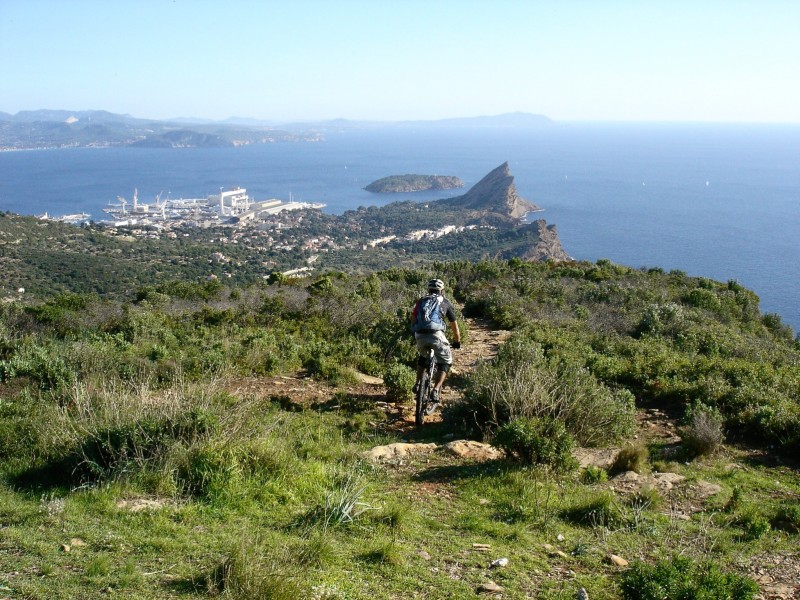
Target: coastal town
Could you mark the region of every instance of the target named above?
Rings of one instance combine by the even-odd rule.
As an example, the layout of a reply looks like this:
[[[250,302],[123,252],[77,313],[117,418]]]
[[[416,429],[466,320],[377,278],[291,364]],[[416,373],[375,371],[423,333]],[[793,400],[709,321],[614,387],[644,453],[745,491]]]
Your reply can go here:
[[[300,265],[283,272],[285,276],[302,277],[310,275],[321,254],[341,250],[368,250],[392,244],[407,244],[426,241],[479,228],[478,225],[443,225],[435,229],[425,228],[399,233],[381,227],[376,230],[377,237],[371,237],[360,222],[347,220],[334,227],[321,212],[325,204],[274,199],[259,201],[251,199],[245,188],[238,187],[204,198],[161,199],[159,194],[152,203],[140,202],[137,189],[130,200],[120,196],[104,210],[107,216],[96,221],[87,213],[56,216],[45,214],[37,216],[42,220],[96,227],[108,235],[125,239],[170,239],[185,238],[202,231],[214,231],[213,241],[221,245],[249,249],[257,254],[280,253],[298,253],[298,258],[303,257]],[[215,251],[208,258],[210,263],[235,267],[234,261],[223,251]],[[275,266],[275,260],[266,260],[263,266],[268,269]],[[425,210],[428,206],[422,203],[417,210]],[[485,225],[480,228],[495,229]]]

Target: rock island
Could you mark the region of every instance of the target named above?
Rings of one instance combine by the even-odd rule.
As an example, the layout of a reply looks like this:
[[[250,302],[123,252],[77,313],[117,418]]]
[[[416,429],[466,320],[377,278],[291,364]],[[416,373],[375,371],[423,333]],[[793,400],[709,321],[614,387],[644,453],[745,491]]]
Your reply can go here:
[[[377,193],[413,192],[431,190],[444,190],[463,187],[464,183],[460,178],[453,176],[423,175],[414,174],[408,174],[404,175],[393,175],[379,179],[371,183],[364,188],[367,191]]]

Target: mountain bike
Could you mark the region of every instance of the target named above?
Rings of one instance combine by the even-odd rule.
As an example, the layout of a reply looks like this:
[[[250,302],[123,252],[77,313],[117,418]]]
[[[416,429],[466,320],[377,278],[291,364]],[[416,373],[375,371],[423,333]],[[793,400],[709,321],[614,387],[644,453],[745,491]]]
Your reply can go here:
[[[431,400],[431,394],[438,367],[437,366],[433,350],[429,350],[428,361],[419,384],[419,388],[416,393],[415,422],[417,426],[422,426],[424,422],[424,416],[432,414],[435,407]]]

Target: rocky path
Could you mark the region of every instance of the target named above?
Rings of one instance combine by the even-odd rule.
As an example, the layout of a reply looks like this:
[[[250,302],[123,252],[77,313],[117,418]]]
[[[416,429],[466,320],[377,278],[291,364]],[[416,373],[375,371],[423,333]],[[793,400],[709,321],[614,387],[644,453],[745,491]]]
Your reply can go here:
[[[468,331],[467,340],[460,350],[455,351],[455,365],[454,370],[459,373],[473,370],[480,362],[489,360],[495,356],[500,345],[510,337],[511,331],[493,329],[490,323],[484,319],[466,318],[466,322]]]

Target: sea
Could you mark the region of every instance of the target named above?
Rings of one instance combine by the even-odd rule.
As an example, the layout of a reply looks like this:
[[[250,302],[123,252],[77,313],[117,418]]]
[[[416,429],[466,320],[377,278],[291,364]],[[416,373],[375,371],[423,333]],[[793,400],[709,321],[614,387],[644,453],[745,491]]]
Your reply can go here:
[[[386,127],[327,133],[324,142],[281,143],[225,148],[152,149],[141,148],[67,149],[0,152],[0,210],[30,215],[88,213],[97,221],[106,217],[102,210],[121,196],[130,201],[136,189],[140,202],[153,202],[157,198],[197,198],[241,185],[254,200],[277,199],[324,203],[326,212],[338,215],[349,209],[409,199],[422,202],[461,194],[494,168],[508,161],[519,195],[545,209],[529,216],[556,225],[565,250],[576,259],[594,261],[602,258],[633,267],[659,267],[722,281],[735,280],[759,294],[762,312],[776,313],[797,332],[800,321],[800,125],[592,123],[558,123],[548,127],[525,129],[478,128]],[[465,189],[408,194],[376,195],[362,189],[370,182],[384,176],[407,173],[453,175],[465,181]]]

